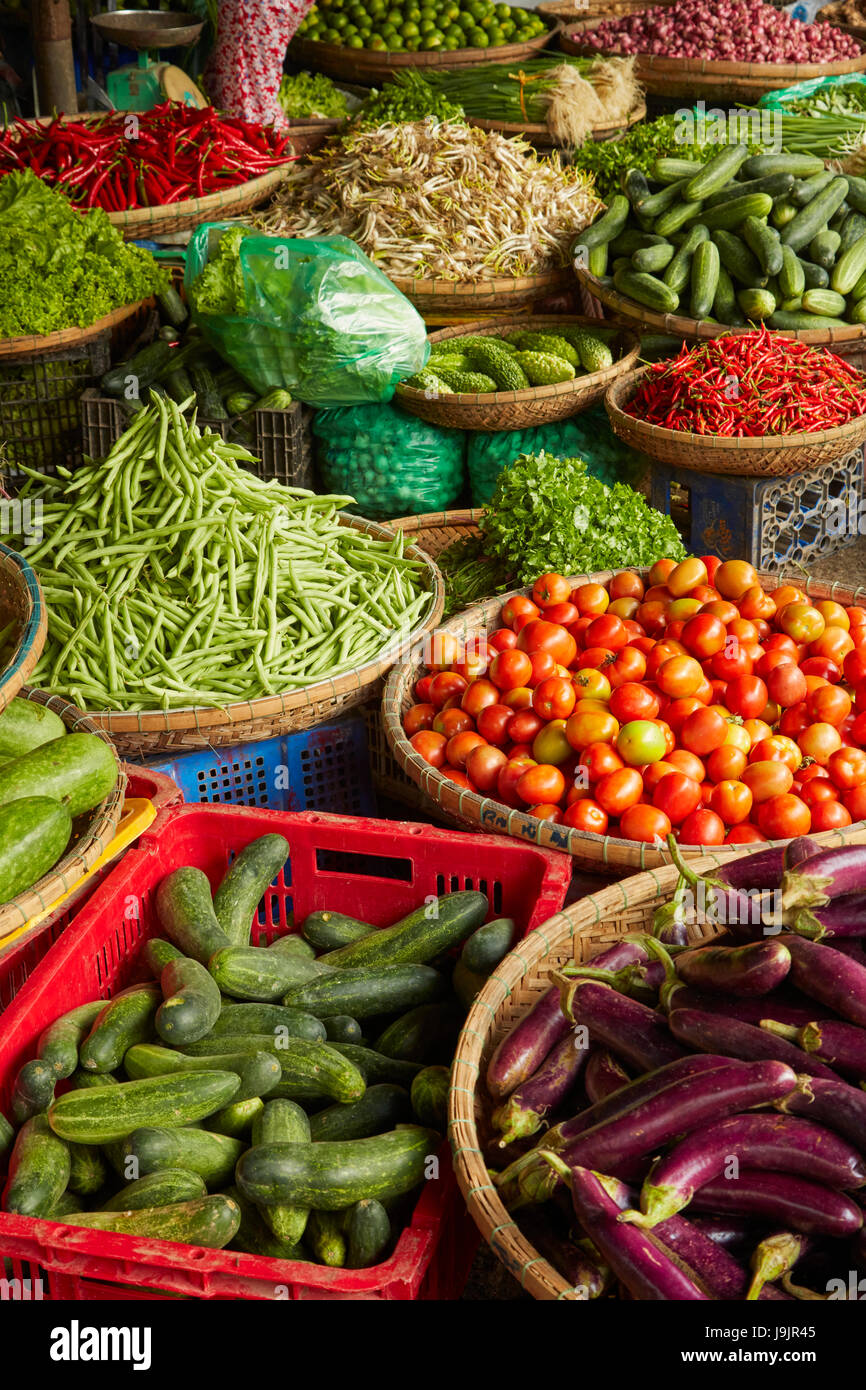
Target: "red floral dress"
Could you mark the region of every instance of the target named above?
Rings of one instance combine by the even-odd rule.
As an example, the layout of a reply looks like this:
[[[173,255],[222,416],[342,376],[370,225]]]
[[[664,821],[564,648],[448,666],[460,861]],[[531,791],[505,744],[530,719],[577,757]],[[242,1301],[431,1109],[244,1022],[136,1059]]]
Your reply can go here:
[[[231,115],[279,128],[286,127],[287,121],[277,98],[287,45],[313,4],[313,0],[220,0],[218,34],[206,67],[204,79],[208,95],[215,106]]]

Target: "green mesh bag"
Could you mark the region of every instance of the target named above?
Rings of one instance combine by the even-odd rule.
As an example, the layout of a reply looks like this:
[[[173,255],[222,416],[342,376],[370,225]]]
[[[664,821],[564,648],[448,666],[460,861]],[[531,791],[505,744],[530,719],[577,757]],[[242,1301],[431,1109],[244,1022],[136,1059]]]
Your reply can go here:
[[[648,459],[625,446],[612,432],[605,409],[600,405],[572,418],[525,430],[489,433],[473,431],[469,440],[467,459],[472,501],[474,507],[487,505],[491,499],[501,470],[522,454],[550,453],[560,457],[578,457],[586,461],[589,472],[607,485],[619,481],[632,485],[645,471]]]

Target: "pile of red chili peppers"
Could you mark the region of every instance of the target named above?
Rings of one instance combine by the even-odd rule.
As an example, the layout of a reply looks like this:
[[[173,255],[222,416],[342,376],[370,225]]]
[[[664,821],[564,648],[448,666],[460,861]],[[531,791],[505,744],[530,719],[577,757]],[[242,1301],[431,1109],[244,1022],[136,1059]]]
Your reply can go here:
[[[57,185],[73,202],[83,207],[100,207],[109,212],[164,205],[219,192],[257,177],[294,158],[287,135],[238,119],[219,116],[211,106],[202,110],[169,102],[143,113],[110,113],[99,119],[86,121],[58,117],[46,124],[22,120],[0,130],[0,174],[29,168],[49,184]]]
[[[764,326],[760,331],[719,337],[689,348],[684,344],[677,358],[651,364],[638,391],[624,409],[626,414],[664,428],[711,436],[750,437],[820,431],[836,427],[866,413],[866,378],[836,354],[768,331]]]

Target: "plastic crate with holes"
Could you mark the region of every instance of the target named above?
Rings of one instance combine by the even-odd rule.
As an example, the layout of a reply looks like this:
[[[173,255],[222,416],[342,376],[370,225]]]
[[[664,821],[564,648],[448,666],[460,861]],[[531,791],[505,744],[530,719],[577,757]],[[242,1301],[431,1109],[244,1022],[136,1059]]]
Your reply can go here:
[[[538,926],[562,906],[570,876],[568,857],[496,836],[468,835],[411,824],[309,813],[290,814],[254,808],[188,805],[167,809],[109,876],[33,974],[5,1014],[0,1035],[0,1110],[7,1112],[14,1078],[46,1025],[62,1013],[90,999],[105,997],[148,976],[142,947],[159,929],[154,906],[157,887],[166,875],[184,864],[200,867],[216,886],[235,854],[260,835],[279,831],[290,844],[289,861],[264,896],[252,934],[262,945],[294,928],[313,910],[332,908],[382,927],[394,922],[431,896],[472,887],[488,895],[490,916],[512,915],[522,935]],[[425,1183],[411,1217],[387,1259],[373,1268],[348,1270],[114,1234],[0,1212],[0,1261],[6,1260],[7,1278],[40,1280],[44,1298],[86,1300],[167,1298],[332,1300],[336,1299],[449,1300],[460,1296],[478,1240],[454,1179],[446,1143],[439,1150],[439,1176]]]
[[[174,759],[153,760],[145,766],[173,778],[187,803],[229,803],[287,811],[322,810],[343,814],[370,815],[376,811],[367,746],[367,731],[362,716],[357,716],[290,735],[229,747],[183,753]]]

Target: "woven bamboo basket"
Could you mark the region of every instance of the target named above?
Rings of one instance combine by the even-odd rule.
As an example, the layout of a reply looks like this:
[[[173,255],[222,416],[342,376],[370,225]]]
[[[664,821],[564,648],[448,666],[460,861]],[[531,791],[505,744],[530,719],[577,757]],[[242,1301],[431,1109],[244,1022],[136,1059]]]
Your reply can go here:
[[[476,310],[492,310],[503,312],[528,306],[546,297],[567,290],[572,282],[571,267],[559,267],[545,272],[519,277],[501,277],[460,282],[406,277],[388,276],[398,289],[408,298],[423,316],[445,314],[456,319],[474,316]]]
[[[645,366],[614,381],[605,394],[605,404],[613,432],[630,447],[661,463],[700,472],[742,476],[781,477],[836,461],[863,443],[866,438],[866,415],[856,417],[845,424],[828,430],[786,435],[769,435],[752,438],[707,436],[689,432],[666,429],[625,413],[623,407],[634,397],[648,370]]]
[[[404,409],[431,423],[468,430],[499,431],[533,427],[570,417],[587,409],[603,396],[608,386],[622,374],[630,372],[637,360],[640,349],[639,339],[627,330],[619,330],[610,344],[617,358],[611,367],[558,384],[522,390],[479,394],[460,393],[431,397],[423,390],[400,385],[396,394]],[[599,325],[597,319],[561,315],[534,317],[524,320],[503,319],[446,329],[431,335],[429,340],[432,346],[470,333],[484,336],[496,336],[513,332],[554,332],[564,324],[582,326],[591,330]]]
[[[288,132],[294,153],[299,156],[304,156],[314,152],[323,146],[329,137],[341,131],[346,123],[345,119],[304,117],[290,119]]]
[[[33,569],[22,556],[0,544],[0,628],[13,620],[20,624],[20,631],[10,662],[0,674],[0,713],[21,690],[41,655],[47,632],[47,615],[40,585]]]
[[[833,63],[765,64],[660,57],[647,54],[637,54],[633,75],[648,94],[665,97],[737,102],[756,101],[767,92],[813,79],[866,71],[866,48],[858,58]],[[578,55],[596,54],[598,50],[586,46],[580,36],[596,27],[599,20],[576,24],[568,33],[560,33],[559,44],[563,52]]]
[[[425,795],[421,806],[436,807],[436,814],[463,829],[500,833],[569,853],[577,866],[602,875],[616,876],[659,867],[670,862],[669,850],[612,836],[593,834],[544,820],[457,785],[415,753],[402,728],[402,718],[414,701],[413,690],[425,667],[418,652],[407,662],[392,669],[386,683],[381,707],[386,740],[398,765]],[[463,643],[497,628],[502,605],[515,593],[531,594],[531,586],[491,598],[442,623],[435,631],[453,634]],[[847,606],[865,602],[866,588],[851,591],[842,586],[804,579],[802,575],[772,575],[760,572],[759,579],[769,593],[784,583],[792,583],[815,599],[829,598]],[[586,582],[607,583],[614,571],[571,577],[572,586]],[[730,857],[742,852],[742,846],[713,848],[716,855]],[[681,846],[681,854],[691,859],[701,854],[701,847]],[[845,840],[855,831],[848,827],[840,834]],[[857,822],[856,832],[866,827],[866,822]],[[829,832],[812,837],[823,842]],[[637,571],[646,579],[648,570]]]
[[[842,4],[834,3],[825,6],[817,12],[815,22],[825,21],[831,23],[838,28],[860,40],[866,41],[866,14],[863,24],[851,24],[837,17],[843,8]]]
[[[460,68],[493,61],[509,63],[531,57],[548,45],[554,36],[560,32],[561,26],[556,19],[548,17],[548,31],[524,43],[501,45],[494,48],[473,48],[450,50],[405,51],[361,49],[296,37],[290,42],[286,57],[299,65],[324,73],[330,77],[368,86],[377,86],[396,72],[412,68],[422,70],[432,68]]]
[[[508,137],[523,137],[540,149],[560,148],[563,143],[557,140],[546,123],[521,122],[517,123],[506,122],[476,117],[467,117],[467,124],[488,131],[496,131]],[[596,142],[608,142],[617,140],[628,130],[646,117],[646,105],[642,102],[632,110],[626,122],[612,122],[598,126],[588,134],[587,139]]]
[[[131,320],[145,317],[147,312],[154,304],[153,298],[122,306],[84,328],[75,327],[54,332],[49,334],[0,339],[0,362],[6,359],[20,359],[30,356],[37,358],[50,355],[55,352],[78,347],[91,342],[107,331],[111,331],[113,343],[127,340]]]
[[[648,0],[544,0],[536,8],[540,14],[556,19],[564,25],[572,27],[578,23],[593,20],[601,20],[625,16],[648,7]],[[673,0],[656,0],[657,5],[673,4]]]
[[[121,756],[134,760],[171,750],[182,750],[238,744],[281,736],[331,721],[344,712],[372,698],[381,690],[383,677],[403,651],[410,649],[439,622],[444,604],[444,583],[438,568],[428,555],[412,544],[405,553],[424,562],[424,582],[431,594],[431,607],[426,619],[396,645],[368,664],[302,689],[219,707],[200,707],[167,711],[87,711],[87,717],[108,735]],[[393,533],[382,525],[343,514],[340,521],[381,539],[393,539]]]
[[[118,779],[110,795],[91,812],[75,819],[69,848],[59,862],[32,887],[0,907],[0,939],[24,925],[39,912],[43,912],[71,889],[103,853],[113,839],[123,808],[127,774],[118,763]],[[48,707],[62,719],[69,732],[86,732],[96,734],[111,746],[112,742],[102,730],[80,710],[61,698],[39,690],[24,688],[20,693],[23,697]]]
[[[133,209],[108,214],[110,220],[126,239],[136,239],[193,229],[203,223],[220,218],[237,216],[269,198],[286,177],[291,164],[287,163],[242,184],[199,198],[187,199],[166,205]]]
[[[626,933],[649,930],[655,908],[671,898],[679,875],[672,865],[610,885],[576,902],[532,932],[494,971],[468,1013],[456,1048],[449,1095],[449,1136],[457,1179],[471,1215],[487,1243],[524,1290],[539,1300],[580,1300],[580,1295],[536,1249],[523,1233],[502,1202],[488,1172],[483,1150],[492,1136],[490,1115],[495,1105],[489,1100],[484,1082],[487,1065],[496,1046],[549,988],[550,973],[573,961],[584,965]],[[699,922],[689,926],[689,937],[697,943],[718,934],[718,927]],[[718,867],[720,860],[710,854],[691,863],[696,872],[705,873]]]

